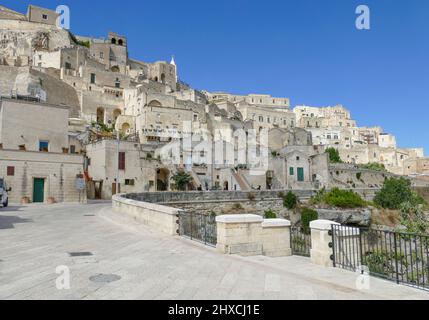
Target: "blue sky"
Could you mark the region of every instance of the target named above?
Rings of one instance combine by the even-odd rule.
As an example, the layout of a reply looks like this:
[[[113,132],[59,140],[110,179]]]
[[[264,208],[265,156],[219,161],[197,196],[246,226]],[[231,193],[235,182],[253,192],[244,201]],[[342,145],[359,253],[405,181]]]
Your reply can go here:
[[[130,0],[115,1],[49,0],[32,0],[32,4],[53,8],[60,4],[67,4],[71,10],[71,31],[77,34],[101,37],[107,35],[108,31],[114,31],[128,36],[130,56],[144,61],[169,60],[174,53],[178,65],[180,78],[196,88],[212,91],[225,91],[238,94],[264,93],[279,97],[289,97],[293,105],[304,104],[314,106],[342,104],[351,110],[353,116],[361,126],[381,125],[387,132],[396,134],[399,145],[403,147],[424,147],[429,155],[429,0],[309,0],[255,1],[233,0],[140,1]],[[367,4],[371,10],[371,31],[362,31],[355,29],[355,9],[360,4]],[[2,5],[24,12],[29,1],[1,0]]]

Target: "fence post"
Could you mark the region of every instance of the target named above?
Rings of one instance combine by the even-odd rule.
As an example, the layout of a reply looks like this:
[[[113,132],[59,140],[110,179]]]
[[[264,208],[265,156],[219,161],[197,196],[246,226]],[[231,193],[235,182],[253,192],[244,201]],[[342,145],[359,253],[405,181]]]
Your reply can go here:
[[[394,234],[394,244],[395,260],[396,276],[396,280],[397,284],[400,284],[399,275],[398,254],[397,249],[397,235],[395,231]]]
[[[332,225],[339,225],[341,224],[332,221],[326,220],[317,220],[310,223],[311,233],[312,248],[310,254],[312,263],[328,267],[333,267],[334,265],[333,261],[332,238],[330,234],[332,231]]]

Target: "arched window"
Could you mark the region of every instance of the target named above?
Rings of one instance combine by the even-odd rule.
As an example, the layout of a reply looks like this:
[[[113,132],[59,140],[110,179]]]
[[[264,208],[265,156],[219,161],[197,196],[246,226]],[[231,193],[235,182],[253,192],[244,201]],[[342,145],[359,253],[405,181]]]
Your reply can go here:
[[[111,41],[112,44],[116,44],[117,42],[116,38],[112,38]]]
[[[161,76],[161,83],[165,84],[165,79],[166,77],[164,73],[162,73]]]
[[[120,109],[115,109],[113,113],[113,116],[116,122],[117,119],[122,113]]]
[[[152,100],[148,105],[152,107],[160,107],[163,105],[158,101],[156,100]]]
[[[102,124],[104,124],[105,111],[104,108],[100,107],[98,108],[97,109],[97,115],[96,113],[97,119],[97,123]]]
[[[124,40],[120,39],[118,40],[118,44],[122,46],[123,45],[123,41]]]

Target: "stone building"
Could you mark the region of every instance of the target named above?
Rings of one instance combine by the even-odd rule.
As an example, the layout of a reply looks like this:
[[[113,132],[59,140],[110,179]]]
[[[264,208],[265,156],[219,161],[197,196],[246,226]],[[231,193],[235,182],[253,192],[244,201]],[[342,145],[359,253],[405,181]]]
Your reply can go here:
[[[83,178],[84,169],[83,165],[84,159],[82,155],[77,154],[72,150],[68,134],[68,128],[69,108],[63,106],[49,105],[43,103],[1,98],[0,103],[0,176],[4,177],[11,189],[10,198],[11,203],[19,203],[25,198],[32,202],[72,202],[85,201],[86,193],[75,188],[77,179]]]

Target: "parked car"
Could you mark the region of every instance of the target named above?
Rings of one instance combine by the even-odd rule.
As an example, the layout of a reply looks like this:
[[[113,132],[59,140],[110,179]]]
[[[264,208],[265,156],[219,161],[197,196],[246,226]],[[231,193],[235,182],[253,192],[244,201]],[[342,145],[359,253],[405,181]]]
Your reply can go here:
[[[4,179],[0,178],[0,204],[4,205],[3,206],[3,207],[7,207],[8,205],[8,192],[11,192],[11,188],[8,188],[6,183]]]

